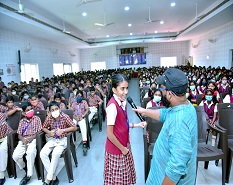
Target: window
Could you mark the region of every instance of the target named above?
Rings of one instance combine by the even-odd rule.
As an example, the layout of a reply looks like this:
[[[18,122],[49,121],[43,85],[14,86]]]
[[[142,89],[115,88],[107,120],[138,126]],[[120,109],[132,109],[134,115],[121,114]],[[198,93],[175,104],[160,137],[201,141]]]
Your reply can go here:
[[[91,65],[91,71],[100,70],[104,69],[105,71],[106,67],[106,62],[92,62]]]
[[[71,64],[64,64],[64,72],[65,74],[70,73],[72,72],[71,68]]]
[[[78,72],[79,72],[79,67],[78,63],[72,63],[72,72],[75,72],[73,73]]]
[[[56,75],[63,75],[64,73],[63,63],[54,63],[53,66],[53,74]]]
[[[177,57],[161,57],[160,60],[160,64],[161,68],[162,66],[167,67],[172,67],[177,65]]]
[[[27,83],[32,79],[30,78],[34,78],[34,80],[37,79],[39,80],[39,75],[38,64],[22,64],[21,67],[21,81],[26,81]]]

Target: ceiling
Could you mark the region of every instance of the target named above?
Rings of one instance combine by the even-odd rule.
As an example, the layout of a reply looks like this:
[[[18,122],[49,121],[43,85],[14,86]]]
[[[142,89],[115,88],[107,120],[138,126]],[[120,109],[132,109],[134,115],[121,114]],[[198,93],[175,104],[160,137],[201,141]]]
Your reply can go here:
[[[20,5],[24,5],[23,13],[16,12],[20,9],[19,0],[0,0],[0,28],[6,30],[17,32],[63,44],[68,44],[78,48],[84,48],[89,47],[128,43],[149,42],[157,42],[185,40],[189,40],[192,36],[203,33],[227,23],[233,20],[233,0],[190,0],[186,1],[182,0],[96,0],[96,2],[84,3],[91,0],[21,0]],[[98,23],[104,24],[115,23],[105,27],[94,25]],[[149,16],[149,9],[151,20],[160,20],[155,22],[146,23]],[[128,11],[123,10],[126,6],[130,7]],[[169,5],[173,2],[177,4],[173,7]],[[199,18],[195,20],[196,14],[196,9]],[[87,16],[82,16],[82,12],[86,12]],[[64,29],[71,33],[63,33]],[[161,19],[165,24],[160,24]],[[128,24],[132,25],[130,28]]]

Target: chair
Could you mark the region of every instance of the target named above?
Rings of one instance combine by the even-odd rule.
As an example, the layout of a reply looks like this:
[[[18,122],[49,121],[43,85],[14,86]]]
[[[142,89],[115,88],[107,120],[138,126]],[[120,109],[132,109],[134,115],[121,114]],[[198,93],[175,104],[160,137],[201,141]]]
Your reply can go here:
[[[67,147],[60,156],[63,157],[65,162],[65,165],[69,182],[70,183],[74,181],[73,174],[71,158],[71,154],[72,154],[75,164],[76,168],[78,166],[78,162],[77,160],[75,146],[73,142],[72,133],[68,133],[67,136]],[[38,133],[36,137],[37,141],[38,151],[41,151],[43,147],[46,143],[45,133],[42,131]],[[44,171],[44,168],[43,163],[40,167],[40,172],[43,183],[45,179]]]
[[[42,100],[44,99],[40,100],[39,101],[43,103],[44,107],[45,111],[48,105],[48,101],[46,100]]]
[[[16,130],[12,132],[8,135],[7,141],[8,143],[8,165],[7,170],[9,175],[10,172],[10,176],[16,178],[17,178],[16,167],[14,160],[12,158],[13,153],[17,145],[19,140],[18,137],[17,131]],[[39,156],[40,150],[37,144],[37,154],[35,160],[35,168],[37,175],[39,181],[42,177],[42,175],[40,169],[40,154]],[[23,158],[26,164],[26,153],[23,157]]]
[[[14,105],[20,107],[21,109],[24,102],[14,102]]]
[[[12,129],[17,131],[19,123],[22,117],[22,115],[21,111],[16,111],[15,113],[7,117],[7,122],[8,124]]]
[[[38,116],[41,120],[42,126],[47,116],[47,111],[45,110],[34,110],[34,115]]]
[[[219,122],[218,122],[220,126],[225,128],[227,130],[228,146],[227,164],[226,175],[226,183],[230,182],[229,181],[230,174],[232,162],[233,148],[233,129],[232,125],[233,115],[233,104],[231,103],[224,103],[222,104],[218,104],[218,108]]]
[[[152,99],[149,97],[147,98],[143,98],[142,105],[143,108],[146,108],[147,103]]]
[[[204,169],[208,169],[208,165],[209,161],[217,160],[222,159],[222,184],[224,185],[225,184],[226,170],[226,166],[228,146],[227,136],[226,129],[222,130],[217,127],[211,127],[213,126],[207,124],[204,110],[203,106],[195,106],[196,111],[197,115],[198,125],[198,142],[197,161],[197,168],[198,166],[198,162],[201,161],[205,161]],[[220,148],[213,146],[207,144],[206,137],[206,130],[208,127],[213,131],[220,135],[219,140],[220,144]]]
[[[19,102],[20,100],[19,101],[19,96],[15,95],[13,96],[14,102]]]
[[[156,141],[161,130],[163,126],[163,123],[154,119],[147,117],[146,119],[147,125],[146,129],[144,129],[143,139],[144,143],[144,164],[145,172],[144,170],[145,180],[146,180],[150,169],[150,165],[153,153],[154,144]],[[153,109],[153,110],[162,108],[164,107],[151,107],[147,109]]]
[[[196,97],[196,102],[198,106],[201,102],[202,100],[202,94],[197,94]]]

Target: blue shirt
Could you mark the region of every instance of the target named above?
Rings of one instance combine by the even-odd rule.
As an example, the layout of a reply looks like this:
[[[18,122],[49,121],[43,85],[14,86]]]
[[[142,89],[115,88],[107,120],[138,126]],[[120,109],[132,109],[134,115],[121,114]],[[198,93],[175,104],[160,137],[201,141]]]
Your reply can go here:
[[[197,153],[198,131],[197,118],[195,109],[192,104],[188,101],[188,105],[181,104],[172,108],[166,108],[160,109],[160,121],[165,123],[164,124],[154,146],[153,155],[150,171],[146,183],[148,185],[161,185],[166,175],[167,176],[178,185],[194,185],[196,176],[196,161]]]

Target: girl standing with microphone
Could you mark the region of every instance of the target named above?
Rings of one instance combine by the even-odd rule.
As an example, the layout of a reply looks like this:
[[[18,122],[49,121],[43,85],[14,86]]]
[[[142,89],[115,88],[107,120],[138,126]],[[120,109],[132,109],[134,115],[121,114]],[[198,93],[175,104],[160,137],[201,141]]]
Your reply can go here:
[[[129,136],[129,128],[144,128],[147,122],[140,122],[139,124],[129,123],[126,106],[126,96],[128,92],[128,82],[126,77],[122,74],[117,74],[112,77],[112,89],[113,95],[107,104],[106,113],[107,133],[107,137],[105,149],[106,149],[105,153],[104,176],[104,185],[109,185],[136,184],[136,175],[132,153],[130,145]]]

